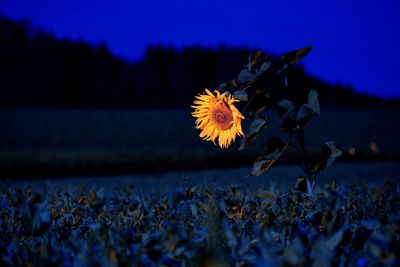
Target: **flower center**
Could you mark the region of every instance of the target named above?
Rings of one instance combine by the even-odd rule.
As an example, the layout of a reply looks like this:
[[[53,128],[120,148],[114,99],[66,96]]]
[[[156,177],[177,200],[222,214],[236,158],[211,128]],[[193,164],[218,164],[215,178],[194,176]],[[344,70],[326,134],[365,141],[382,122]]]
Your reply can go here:
[[[226,130],[231,128],[233,121],[232,111],[225,105],[227,104],[222,104],[215,107],[211,110],[211,114],[212,122],[213,122],[215,126],[222,130]]]

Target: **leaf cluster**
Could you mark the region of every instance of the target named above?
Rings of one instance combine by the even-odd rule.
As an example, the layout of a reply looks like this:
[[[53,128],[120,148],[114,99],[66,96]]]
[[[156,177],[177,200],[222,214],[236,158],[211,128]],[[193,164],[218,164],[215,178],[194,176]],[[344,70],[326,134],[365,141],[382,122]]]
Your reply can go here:
[[[23,190],[11,188],[1,194],[0,213],[0,266],[19,266],[23,265],[40,266],[200,266],[213,263],[237,266],[345,266],[349,265],[376,266],[384,265],[393,266],[399,263],[400,233],[400,199],[398,183],[386,182],[383,186],[375,187],[359,182],[340,186],[334,182],[317,188],[311,196],[296,188],[284,194],[271,190],[253,191],[233,185],[227,188],[193,186],[188,183],[171,192],[145,194],[130,187],[111,189],[95,187],[73,187],[69,189],[48,190],[45,194],[28,189]]]
[[[240,150],[244,149],[256,140],[263,131],[275,125],[269,121],[269,114],[271,110],[278,113],[280,121],[275,123],[288,138],[284,141],[280,137],[270,136],[267,142],[263,154],[256,158],[251,174],[257,176],[269,169],[282,155],[289,146],[293,146],[297,148],[303,159],[302,164],[307,180],[311,181],[316,174],[323,171],[332,164],[335,159],[342,154],[332,141],[327,141],[322,147],[322,153],[319,161],[311,163],[307,158],[307,149],[304,136],[303,129],[311,118],[320,114],[320,108],[317,90],[310,90],[308,95],[307,102],[301,105],[296,105],[290,100],[290,96],[297,85],[287,85],[290,66],[297,62],[311,51],[312,47],[308,46],[303,48],[289,52],[279,58],[271,57],[263,52],[257,51],[250,55],[244,68],[239,74],[237,78],[220,85],[217,90],[232,93],[240,102],[239,108],[245,115],[248,126],[240,145]]]

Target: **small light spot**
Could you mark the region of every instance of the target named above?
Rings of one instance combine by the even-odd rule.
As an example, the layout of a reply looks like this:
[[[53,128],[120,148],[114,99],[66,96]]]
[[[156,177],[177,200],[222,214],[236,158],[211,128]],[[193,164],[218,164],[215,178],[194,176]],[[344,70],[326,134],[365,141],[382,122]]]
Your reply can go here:
[[[356,148],[352,146],[352,148],[351,146],[348,150],[348,154],[351,156],[355,156],[357,151],[356,152]]]
[[[376,143],[374,142],[372,142],[369,147],[370,147],[370,149],[373,154],[377,154],[379,153],[379,149]]]

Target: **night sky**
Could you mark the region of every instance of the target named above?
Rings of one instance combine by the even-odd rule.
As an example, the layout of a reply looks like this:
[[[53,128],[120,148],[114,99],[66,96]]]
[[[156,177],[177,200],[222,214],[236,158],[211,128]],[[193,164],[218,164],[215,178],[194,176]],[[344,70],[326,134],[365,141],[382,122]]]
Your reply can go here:
[[[41,0],[1,0],[0,5],[0,14],[13,19],[29,18],[34,27],[39,27],[61,38],[79,39],[95,44],[105,42],[113,53],[131,61],[140,60],[148,44],[161,44],[179,48],[198,45],[209,47],[246,47],[265,50],[276,54],[311,44],[315,47],[312,53],[305,59],[304,64],[308,72],[333,84],[338,82],[345,85],[352,85],[358,91],[385,97],[400,97],[400,73],[398,65],[400,61],[400,1],[392,0],[370,1],[350,1],[346,0],[326,1],[317,0],[309,1],[244,1],[224,0],[145,1],[123,0],[118,1],[92,0],[47,1]]]

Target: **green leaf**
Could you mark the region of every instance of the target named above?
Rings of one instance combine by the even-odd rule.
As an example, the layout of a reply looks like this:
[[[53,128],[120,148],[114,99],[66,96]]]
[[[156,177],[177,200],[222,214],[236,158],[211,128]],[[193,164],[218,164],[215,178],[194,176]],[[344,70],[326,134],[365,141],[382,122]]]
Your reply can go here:
[[[336,159],[337,158],[341,156],[342,154],[341,150],[336,147],[332,141],[328,141],[324,143],[324,144],[321,148],[321,160],[315,164],[314,165],[312,169],[313,173],[322,172],[327,168],[330,167]]]
[[[315,114],[319,115],[320,113],[320,107],[318,97],[318,91],[311,89],[308,95],[308,106]]]
[[[336,147],[332,141],[327,141],[329,142],[324,142],[326,143],[322,146],[328,148],[330,152],[330,156],[327,159],[326,164],[326,168],[328,168],[336,159],[342,155],[342,151]]]
[[[254,73],[253,73],[248,70],[249,69],[243,69],[239,74],[237,79],[239,84],[244,84],[248,83],[253,80],[259,75]]]
[[[277,72],[277,75],[281,74],[282,72],[288,68],[288,64],[284,64],[282,68]]]
[[[300,108],[297,113],[296,120],[297,122],[304,121],[308,120],[312,115],[308,106],[308,104],[303,104]]]
[[[281,126],[284,132],[291,132],[297,128],[298,124],[296,118],[296,108],[291,101],[287,100],[282,100],[282,101],[278,103],[278,107],[277,109],[278,115],[280,115],[282,119],[281,120]]]
[[[247,88],[244,89],[235,91],[234,93],[234,97],[242,102],[247,102],[248,100],[248,95],[246,91]]]
[[[318,95],[317,91],[311,89],[308,95],[308,103],[301,106],[297,114],[296,120],[298,121],[301,126],[304,126],[309,119],[313,116],[321,114],[320,113],[320,108],[318,99]]]
[[[260,68],[257,72],[259,74],[263,72],[264,72],[269,69],[272,64],[270,61],[267,61],[263,63]]]
[[[293,103],[291,101],[287,100],[283,100],[278,103],[278,107],[277,111],[279,116],[281,117],[288,113],[289,112],[293,111],[295,107]]]
[[[249,132],[242,138],[241,143],[239,150],[243,150],[245,147],[246,146],[253,142],[258,136],[260,133],[262,131],[268,127],[268,124],[267,119],[266,119],[262,117],[257,117],[259,118],[254,119],[249,128]]]

